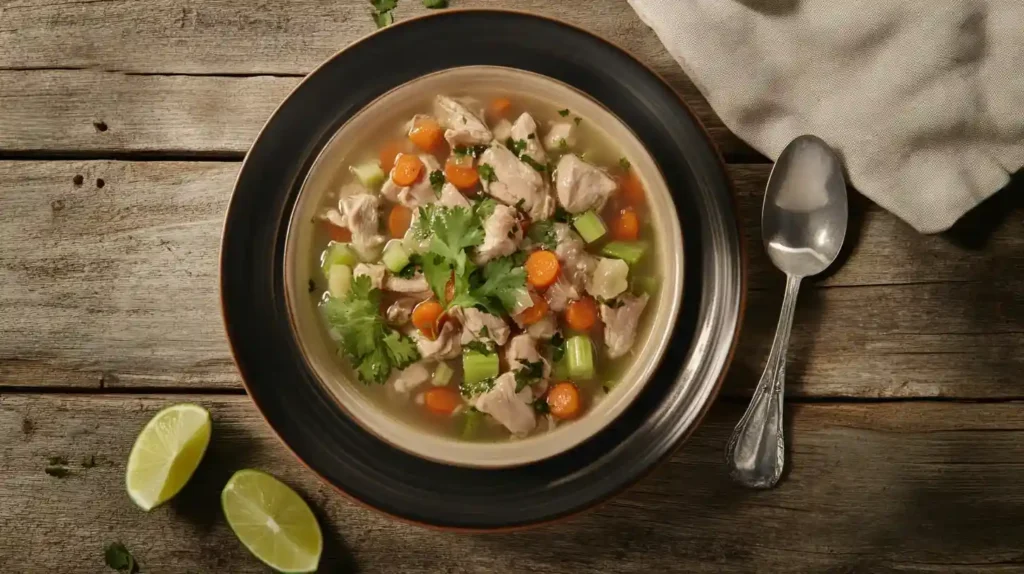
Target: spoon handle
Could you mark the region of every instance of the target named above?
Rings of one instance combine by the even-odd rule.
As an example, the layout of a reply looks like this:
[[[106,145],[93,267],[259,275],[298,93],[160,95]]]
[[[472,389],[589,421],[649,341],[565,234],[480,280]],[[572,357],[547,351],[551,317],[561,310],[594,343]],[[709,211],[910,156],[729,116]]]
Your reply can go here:
[[[753,488],[771,488],[777,483],[784,466],[783,411],[784,380],[786,356],[801,278],[789,275],[787,279],[785,294],[776,333],[764,372],[756,388],[750,405],[734,431],[727,445],[726,456],[732,478],[743,485]]]

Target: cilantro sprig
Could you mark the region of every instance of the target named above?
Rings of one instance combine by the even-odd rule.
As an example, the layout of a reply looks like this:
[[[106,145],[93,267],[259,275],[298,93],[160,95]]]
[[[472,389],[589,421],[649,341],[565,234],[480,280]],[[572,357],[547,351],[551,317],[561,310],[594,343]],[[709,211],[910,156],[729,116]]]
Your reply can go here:
[[[344,299],[330,297],[321,304],[321,310],[332,330],[338,335],[341,350],[349,357],[359,379],[366,384],[384,384],[393,369],[402,369],[419,359],[420,355],[413,341],[389,327],[379,312],[381,291],[372,287],[369,277],[361,276],[354,279],[349,292]]]

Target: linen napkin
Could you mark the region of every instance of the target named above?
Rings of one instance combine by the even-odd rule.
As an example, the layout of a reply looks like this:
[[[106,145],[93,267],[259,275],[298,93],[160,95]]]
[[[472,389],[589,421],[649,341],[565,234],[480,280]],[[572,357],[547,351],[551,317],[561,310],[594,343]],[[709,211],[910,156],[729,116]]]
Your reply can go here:
[[[629,0],[641,19],[652,28],[734,134],[774,160],[792,138],[805,133],[816,134],[838,150],[845,163],[849,182],[867,196],[923,233],[940,232],[1008,182],[1009,175],[1024,166],[1024,0]]]

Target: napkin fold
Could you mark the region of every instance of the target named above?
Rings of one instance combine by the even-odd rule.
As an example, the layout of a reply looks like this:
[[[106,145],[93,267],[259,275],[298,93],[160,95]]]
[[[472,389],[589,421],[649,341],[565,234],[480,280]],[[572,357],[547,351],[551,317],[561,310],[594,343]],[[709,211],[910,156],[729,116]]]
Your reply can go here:
[[[841,154],[852,186],[923,233],[943,232],[965,213],[1004,186],[1012,173],[1024,166],[1024,0],[732,0],[628,0],[643,21],[651,27],[726,124],[738,136],[774,160],[795,136],[810,132],[823,138]]]

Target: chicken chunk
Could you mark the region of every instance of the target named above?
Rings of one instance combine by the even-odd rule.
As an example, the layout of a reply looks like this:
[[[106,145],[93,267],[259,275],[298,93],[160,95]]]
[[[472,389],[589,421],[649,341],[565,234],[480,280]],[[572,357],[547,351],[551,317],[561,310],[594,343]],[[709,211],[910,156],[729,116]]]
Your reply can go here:
[[[481,180],[486,193],[505,204],[518,207],[527,213],[534,220],[548,219],[554,214],[555,202],[544,178],[539,172],[517,158],[514,153],[501,144],[494,144],[482,153],[479,159],[479,165],[487,164],[493,169],[495,180],[491,181]]]
[[[384,279],[383,286],[383,290],[391,292],[413,294],[429,294],[430,290],[429,284],[424,276],[421,272],[416,272],[412,278],[403,278],[390,274]]]
[[[344,196],[339,201],[337,210],[329,210],[325,217],[332,223],[349,230],[352,235],[352,245],[362,258],[367,260],[374,259],[379,255],[379,250],[385,241],[385,237],[379,233],[379,214],[380,200],[378,196],[366,193]]]
[[[537,340],[550,340],[557,332],[557,323],[554,315],[548,314],[541,319],[527,326],[525,330],[527,334]]]
[[[503,118],[495,124],[492,130],[494,141],[504,142],[512,135],[512,125],[508,120]]]
[[[455,307],[449,312],[463,325],[461,343],[465,345],[475,340],[484,342],[492,341],[500,347],[506,343],[510,334],[510,328],[502,318],[475,308],[467,308]]]
[[[536,428],[536,416],[532,407],[533,391],[528,387],[524,388],[517,393],[515,375],[511,372],[506,372],[498,377],[491,389],[473,398],[473,405],[480,411],[490,415],[515,435],[524,435]]]
[[[648,301],[648,296],[645,294],[638,296],[627,295],[620,298],[618,306],[612,307],[604,303],[600,307],[600,314],[604,327],[604,339],[609,358],[615,359],[624,356],[632,348],[635,338],[639,319]]]
[[[574,287],[578,289],[584,287],[591,276],[597,264],[597,258],[593,255],[586,251],[586,246],[581,237],[566,224],[562,223],[555,223],[553,227],[555,233],[556,245],[555,253],[563,267],[563,275],[568,278]]]
[[[444,136],[446,140],[451,146],[466,145],[489,144],[494,136],[481,119],[479,115],[472,112],[463,104],[446,96],[440,95],[436,98],[435,103],[440,112],[439,116],[442,126],[446,128]]]
[[[570,213],[580,213],[590,210],[600,211],[609,197],[617,188],[616,182],[603,170],[582,160],[574,154],[566,154],[560,159],[553,175],[559,203]]]
[[[425,166],[423,172],[418,180],[409,186],[401,186],[395,183],[392,178],[394,167],[381,188],[381,194],[391,202],[399,203],[414,210],[423,205],[436,202],[438,198],[431,185],[429,178],[430,173],[440,169],[440,165],[434,156],[427,154],[421,154],[417,156]]]
[[[381,289],[385,280],[386,269],[384,265],[380,264],[372,264],[358,263],[353,270],[353,277],[357,278],[361,276],[367,276],[370,280],[372,288]]]
[[[510,135],[511,139],[525,142],[525,147],[523,153],[531,158],[539,164],[546,164],[547,160],[547,155],[544,148],[541,144],[537,132],[537,127],[535,122],[530,114],[523,112],[512,125]]]
[[[471,206],[469,201],[455,186],[450,183],[446,182],[442,187],[438,202],[445,207],[462,207],[470,210]]]
[[[386,318],[388,323],[394,326],[402,326],[407,324],[410,320],[412,312],[418,300],[411,298],[402,298],[391,304],[386,311]]]
[[[546,135],[544,136],[543,143],[547,150],[562,151],[566,151],[576,145],[576,128],[573,122],[552,122]]]
[[[406,394],[428,381],[431,376],[431,364],[425,361],[419,361],[410,365],[406,368],[400,371],[394,371],[390,377],[388,383],[392,385],[399,393]]]
[[[436,340],[431,340],[418,330],[412,330],[408,334],[414,341],[422,358],[426,360],[442,360],[455,358],[461,354],[461,347],[459,330],[453,322],[446,322],[442,328]]]
[[[579,292],[573,284],[564,275],[560,274],[556,280],[544,293],[544,297],[551,310],[555,312],[563,312],[569,303],[580,298]]]
[[[526,367],[526,363],[543,362],[543,378],[550,378],[551,367],[548,361],[541,355],[537,349],[537,340],[530,335],[525,333],[516,336],[511,339],[506,350],[506,358],[510,371],[516,371]]]
[[[517,219],[517,211],[513,208],[500,204],[495,206],[494,210],[483,223],[484,231],[484,241],[476,250],[475,262],[481,265],[498,257],[509,255],[515,252],[523,236],[522,228]]]
[[[606,258],[600,258],[586,286],[587,291],[593,296],[603,300],[611,300],[628,289],[628,278],[629,268],[626,262],[618,259]]]

